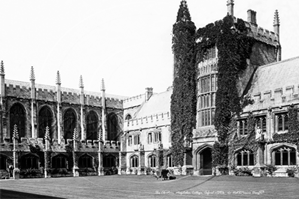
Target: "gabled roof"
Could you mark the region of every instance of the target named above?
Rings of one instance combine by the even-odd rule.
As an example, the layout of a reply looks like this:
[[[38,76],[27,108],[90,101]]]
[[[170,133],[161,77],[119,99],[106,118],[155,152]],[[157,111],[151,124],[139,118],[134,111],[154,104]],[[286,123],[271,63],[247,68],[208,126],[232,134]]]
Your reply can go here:
[[[148,101],[141,105],[141,107],[135,115],[135,118],[140,118],[148,116],[157,114],[170,112],[171,98],[172,93],[172,89],[168,89],[167,91],[161,93],[153,94]]]

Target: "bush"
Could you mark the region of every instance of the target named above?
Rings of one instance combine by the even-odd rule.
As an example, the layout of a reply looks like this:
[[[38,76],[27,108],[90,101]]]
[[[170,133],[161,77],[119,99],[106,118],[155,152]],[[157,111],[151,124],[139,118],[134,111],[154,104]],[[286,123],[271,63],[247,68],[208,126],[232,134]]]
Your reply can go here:
[[[31,168],[27,169],[23,169],[20,171],[20,175],[21,175],[26,178],[27,177],[36,177],[41,175],[41,171],[38,169],[34,169]]]
[[[237,169],[235,168],[232,169],[234,173],[235,176],[252,176],[252,170],[247,167],[244,167],[242,168]]]
[[[273,165],[266,165],[266,168],[265,168],[268,174],[272,176],[273,176],[274,173],[277,169],[278,168]]]
[[[9,172],[5,170],[0,170],[0,179],[9,179]]]
[[[287,173],[289,177],[295,177],[295,173],[299,172],[298,171],[298,168],[296,167],[290,167],[286,169],[286,173]]]

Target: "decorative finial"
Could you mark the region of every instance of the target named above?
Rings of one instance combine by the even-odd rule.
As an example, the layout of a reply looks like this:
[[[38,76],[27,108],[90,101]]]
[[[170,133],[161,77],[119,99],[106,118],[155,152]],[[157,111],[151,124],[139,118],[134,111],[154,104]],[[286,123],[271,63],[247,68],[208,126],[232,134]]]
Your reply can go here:
[[[101,91],[105,91],[104,79],[102,78]]]
[[[35,81],[35,78],[34,69],[32,65],[31,67],[30,80],[33,81]]]
[[[14,139],[18,139],[19,138],[18,131],[17,124],[14,125],[13,133],[13,137]]]
[[[275,26],[276,25],[280,25],[279,16],[278,10],[275,10],[274,19],[273,25]]]
[[[4,74],[3,75],[5,74],[4,68],[4,64],[2,59],[1,61],[1,65],[0,74]]]
[[[57,71],[56,84],[60,85],[61,84],[61,80],[59,71]]]
[[[80,77],[79,88],[84,88],[83,79],[81,74]]]

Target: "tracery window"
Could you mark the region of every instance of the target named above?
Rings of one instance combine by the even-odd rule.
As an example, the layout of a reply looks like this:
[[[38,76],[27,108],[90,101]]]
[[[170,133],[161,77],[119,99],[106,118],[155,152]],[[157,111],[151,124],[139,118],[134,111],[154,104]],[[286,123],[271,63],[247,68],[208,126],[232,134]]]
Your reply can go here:
[[[56,155],[58,156],[54,156],[52,159],[52,168],[67,168],[67,158],[63,155]]]
[[[25,130],[26,125],[26,116],[24,108],[21,104],[17,103],[12,106],[10,110],[10,136],[12,140],[13,134],[14,126],[16,123],[19,137],[18,141],[19,140],[20,142],[21,138],[26,136]]]
[[[103,166],[106,167],[115,167],[116,165],[116,160],[115,156],[109,155],[108,156],[104,156],[103,161]]]
[[[139,165],[139,163],[138,156],[136,155],[132,156],[130,158],[130,166],[133,167],[138,167]]]
[[[275,131],[277,132],[284,131],[288,131],[288,115],[285,111],[285,113],[280,113],[275,115]]]
[[[39,158],[34,155],[30,154],[28,155],[26,155],[21,158],[21,168],[24,169],[38,169],[38,166]]]
[[[152,155],[148,157],[148,163],[149,167],[156,167],[156,156],[154,155]]]
[[[64,138],[66,142],[67,140],[68,139],[73,139],[74,130],[76,127],[77,122],[76,119],[76,115],[74,111],[75,110],[69,109],[65,112],[64,117],[64,121],[63,119],[64,125]]]
[[[86,139],[89,140],[97,140],[98,138],[98,118],[97,114],[93,111],[90,111],[87,116],[87,132]]]
[[[248,134],[247,119],[241,119],[237,121],[238,129],[238,131],[239,135],[243,136]]]
[[[108,115],[107,120],[108,138],[106,139],[110,140],[114,140],[116,141],[118,137],[118,133],[119,127],[117,115],[114,113],[112,113]]]
[[[296,150],[294,148],[288,147],[283,146],[276,149],[272,152],[273,159],[275,159],[275,165],[296,165]]]
[[[78,164],[79,168],[91,168],[93,167],[92,160],[93,160],[92,157],[86,154],[81,156],[80,156],[78,160]]]
[[[243,151],[239,151],[236,155],[237,163],[236,161],[237,165],[238,166],[253,166],[254,164],[254,153],[252,151],[246,150],[241,150]]]
[[[266,132],[266,116],[257,116],[259,117],[255,117],[256,122],[256,126],[260,128],[261,132]]]
[[[38,135],[39,138],[44,138],[45,136],[46,129],[47,125],[49,129],[49,135],[51,139],[52,137],[52,130],[51,125],[52,127],[53,116],[51,111],[48,106],[44,106],[39,112],[38,123],[39,128]]]

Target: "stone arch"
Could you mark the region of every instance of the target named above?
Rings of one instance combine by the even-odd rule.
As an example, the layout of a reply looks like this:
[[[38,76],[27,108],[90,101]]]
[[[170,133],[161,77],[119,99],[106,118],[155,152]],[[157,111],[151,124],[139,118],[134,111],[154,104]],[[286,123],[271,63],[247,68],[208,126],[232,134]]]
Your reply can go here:
[[[89,140],[98,140],[98,134],[99,132],[98,127],[99,119],[98,115],[95,111],[91,110],[92,111],[89,111],[86,117],[86,139]]]
[[[140,162],[139,161],[139,155],[137,154],[131,154],[129,157],[129,166],[132,167],[139,167]]]
[[[194,153],[196,158],[195,159],[195,170],[199,172],[199,175],[212,175],[212,145],[207,144],[203,144],[205,145],[200,146],[196,149]]]
[[[65,110],[63,116],[63,125],[64,133],[63,137],[65,140],[66,141],[68,139],[73,139],[73,136],[74,130],[77,126],[77,116],[76,112],[73,108],[69,108]]]
[[[23,104],[16,102],[10,107],[9,112],[10,130],[10,137],[12,140],[14,128],[15,123],[17,126],[18,133],[19,139],[18,139],[20,142],[21,138],[22,137],[26,137],[26,114],[26,110]]]
[[[271,161],[272,165],[280,165],[278,166],[287,165],[294,165],[298,164],[298,155],[297,146],[293,144],[287,143],[278,143],[270,148],[269,153],[270,153]],[[292,156],[289,152],[289,154],[285,154],[288,156],[286,158],[284,157],[276,157],[277,155],[281,156],[283,155],[281,154],[277,154],[276,151],[276,150],[280,148],[287,148],[292,150],[293,154]],[[287,159],[288,164],[283,163],[280,159]],[[286,162],[284,160],[282,161]],[[280,162],[280,164],[277,163]]]
[[[132,118],[131,114],[127,114],[125,118],[125,120],[131,120]]]
[[[0,170],[7,170],[8,166],[13,164],[11,157],[8,156],[4,154],[0,153]]]
[[[158,166],[157,162],[158,164],[158,156],[154,153],[153,152],[147,155],[147,159],[148,167],[154,167]]]
[[[31,153],[27,153],[29,154],[22,155],[20,158],[20,168],[23,169],[37,169],[39,168],[39,164],[40,158],[37,154]]]
[[[86,153],[82,155],[78,158],[78,167],[81,168],[94,168],[94,166],[93,161],[94,163],[94,157]]]
[[[51,162],[51,166],[53,169],[66,168],[67,170],[68,166],[68,156],[67,156],[64,154],[58,154],[54,156],[53,155]]]
[[[119,121],[118,116],[114,113],[110,113],[107,117],[107,140],[112,140],[117,141],[118,137],[119,137],[120,129]]]
[[[116,156],[115,156],[111,154],[106,154],[108,155],[103,156],[103,167],[116,167],[117,163],[116,165],[116,160],[117,160]]]
[[[52,128],[54,120],[53,117],[54,119],[53,114],[54,116],[52,109],[47,105],[45,105],[41,107],[38,112],[38,136],[36,137],[43,138],[45,137],[46,128],[48,125],[49,129],[49,134],[51,140],[53,137],[53,128]]]

